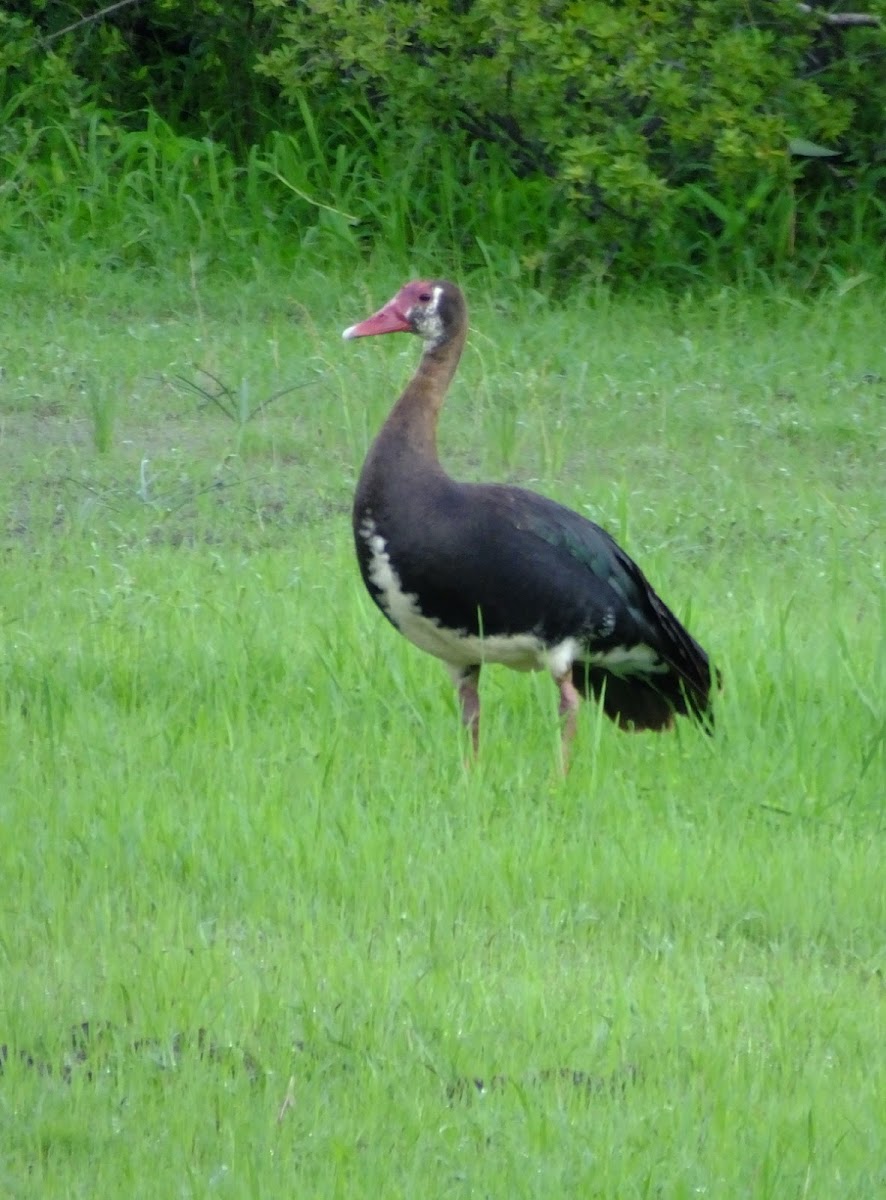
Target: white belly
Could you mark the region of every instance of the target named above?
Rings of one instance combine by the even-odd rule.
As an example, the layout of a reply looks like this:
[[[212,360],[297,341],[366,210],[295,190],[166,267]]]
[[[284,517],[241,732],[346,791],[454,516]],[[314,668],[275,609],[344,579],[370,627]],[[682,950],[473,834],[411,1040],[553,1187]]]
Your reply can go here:
[[[445,662],[457,671],[470,666],[486,663],[503,665],[521,671],[547,670],[557,679],[565,674],[578,658],[611,669],[618,674],[648,673],[667,669],[650,646],[643,645],[631,647],[616,646],[605,652],[587,653],[576,638],[568,637],[551,647],[538,636],[531,633],[483,636],[445,628],[435,619],[422,614],[415,594],[405,592],[398,575],[391,563],[384,538],[377,533],[374,521],[367,517],[359,531],[370,549],[369,578],[379,593],[382,608],[401,633],[419,648]]]

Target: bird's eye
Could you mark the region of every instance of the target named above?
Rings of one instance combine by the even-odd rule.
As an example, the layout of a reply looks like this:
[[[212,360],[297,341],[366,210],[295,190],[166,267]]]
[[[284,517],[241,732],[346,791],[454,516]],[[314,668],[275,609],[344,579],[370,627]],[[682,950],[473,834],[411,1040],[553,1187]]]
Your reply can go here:
[[[432,299],[431,294],[427,292],[423,292],[418,297],[419,301],[423,303],[429,303]]]

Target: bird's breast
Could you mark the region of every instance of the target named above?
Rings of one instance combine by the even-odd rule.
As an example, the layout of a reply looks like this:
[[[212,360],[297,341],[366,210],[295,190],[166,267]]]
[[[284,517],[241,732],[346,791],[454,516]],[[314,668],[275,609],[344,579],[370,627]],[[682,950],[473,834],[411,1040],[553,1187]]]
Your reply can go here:
[[[448,624],[435,614],[434,596],[419,589],[411,591],[404,587],[389,545],[371,516],[365,516],[358,526],[358,538],[363,544],[362,562],[366,583],[373,598],[391,622],[413,644],[456,668],[486,663],[497,663],[521,671],[549,670],[558,675],[565,673],[579,653],[579,642],[573,637],[566,638],[552,645],[536,631],[484,634],[482,609],[477,616],[477,632]]]

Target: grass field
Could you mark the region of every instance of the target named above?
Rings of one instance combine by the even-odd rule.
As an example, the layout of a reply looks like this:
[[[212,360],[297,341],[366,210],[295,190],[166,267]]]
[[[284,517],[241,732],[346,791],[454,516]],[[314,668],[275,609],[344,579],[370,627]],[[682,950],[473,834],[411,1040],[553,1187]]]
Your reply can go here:
[[[883,426],[886,373],[880,286],[860,278],[812,299],[722,291],[631,300],[595,290],[562,303],[468,279],[474,330],[441,427],[442,458],[456,475],[522,482],[582,510],[611,529],[720,664],[725,680],[714,739],[684,724],[675,736],[624,736],[586,707],[569,777],[559,776],[555,689],[548,679],[487,672],[482,760],[470,771],[447,673],[395,635],[363,594],[350,545],[349,502],[363,452],[417,358],[418,342],[404,337],[344,345],[339,331],[377,308],[403,280],[379,268],[349,284],[317,274],[253,281],[16,278],[7,289],[0,321],[0,488],[4,568],[0,594],[0,1041],[8,1046],[0,1086],[0,1193],[12,1197],[372,1197],[835,1198],[886,1196],[886,875],[884,871]]]

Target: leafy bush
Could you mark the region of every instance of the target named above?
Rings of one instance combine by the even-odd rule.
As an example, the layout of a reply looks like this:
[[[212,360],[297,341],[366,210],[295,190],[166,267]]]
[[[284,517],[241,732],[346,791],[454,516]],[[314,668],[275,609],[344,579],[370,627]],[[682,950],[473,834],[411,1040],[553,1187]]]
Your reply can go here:
[[[292,98],[324,96],[330,109],[366,106],[383,120],[392,144],[407,148],[419,142],[503,150],[517,175],[546,180],[554,196],[553,223],[522,249],[526,267],[604,272],[615,259],[625,270],[748,258],[760,266],[839,255],[852,259],[882,244],[886,230],[886,208],[876,193],[886,174],[882,116],[886,103],[885,40],[881,28],[838,29],[791,0],[651,0],[627,6],[598,0],[516,3],[512,0],[350,0],[258,0],[260,9],[280,19],[280,44],[261,59],[261,67]],[[475,178],[474,204],[490,204],[490,192]],[[868,11],[886,15],[886,0],[869,0]]]
[[[611,0],[317,0],[168,0],[85,11],[71,0],[27,0],[0,12],[0,237],[24,247],[34,227],[46,238],[101,244],[114,257],[160,263],[181,254],[254,250],[270,236],[294,248],[353,259],[380,247],[414,264],[446,256],[455,271],[479,265],[542,282],[554,276],[676,276],[712,270],[746,274],[800,265],[806,279],[828,270],[884,265],[886,152],[882,116],[886,103],[886,33],[882,27],[842,28],[791,0],[650,0],[624,6]],[[862,0],[871,15],[886,18],[886,0]]]
[[[500,197],[485,211],[476,211],[454,182],[458,176],[446,146],[436,145],[433,161],[424,156],[420,143],[404,155],[386,139],[384,125],[368,111],[328,112],[320,123],[303,97],[288,116],[286,132],[273,130],[238,154],[217,139],[181,132],[150,107],[134,116],[113,110],[73,69],[71,57],[45,46],[33,24],[0,14],[0,65],[6,68],[0,80],[0,199],[0,254],[32,256],[39,248],[55,259],[169,270],[218,263],[226,270],[250,269],[254,257],[286,267],[297,259],[348,270],[383,242],[387,257],[416,265],[416,245],[435,264],[466,239],[473,260],[513,271],[516,259],[509,240],[528,237],[544,212],[538,186],[515,180],[502,155],[467,167]]]
[[[5,156],[26,154],[38,143],[40,127],[63,123],[73,132],[87,124],[90,116],[89,88],[72,67],[67,58],[41,46],[36,30],[28,21],[0,10],[0,147]],[[5,180],[7,187],[11,184],[8,175]]]
[[[269,46],[274,23],[263,18],[248,0],[157,0],[149,5],[131,2],[109,7],[97,2],[92,10],[70,0],[25,0],[14,7],[18,18],[27,18],[34,59],[45,57],[47,51],[88,87],[91,98],[130,128],[140,126],[142,110],[153,108],[176,132],[197,136],[207,135],[243,150],[266,130],[269,110],[273,108],[278,89],[254,71],[255,55]]]
[[[63,56],[42,48],[33,26],[23,19],[0,12],[0,195],[5,222],[15,227],[38,205],[48,186],[57,186],[65,175],[59,161],[65,156],[67,146],[87,136],[97,114],[87,86]]]

